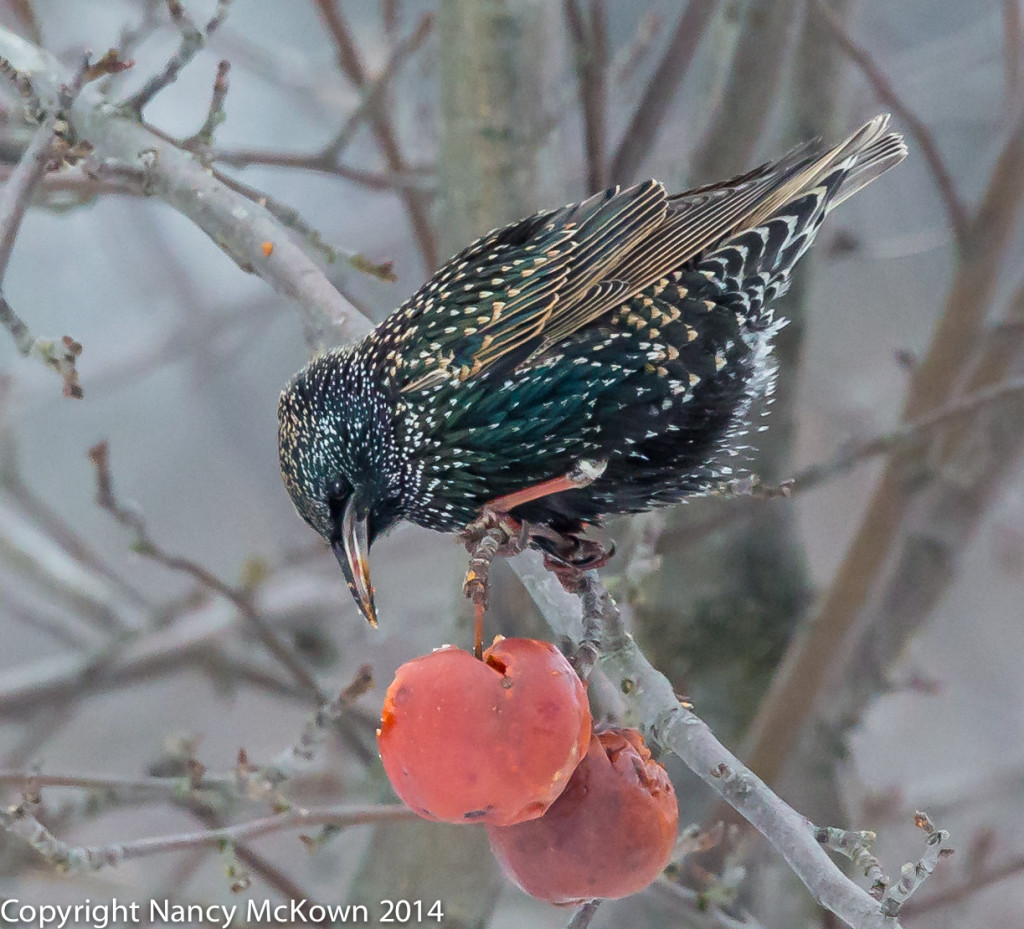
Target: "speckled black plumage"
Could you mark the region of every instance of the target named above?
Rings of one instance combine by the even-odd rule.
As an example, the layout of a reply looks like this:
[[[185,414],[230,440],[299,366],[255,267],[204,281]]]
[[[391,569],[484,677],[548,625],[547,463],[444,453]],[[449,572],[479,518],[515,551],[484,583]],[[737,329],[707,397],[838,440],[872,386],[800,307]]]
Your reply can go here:
[[[607,460],[607,470],[592,484],[522,505],[513,515],[566,532],[613,514],[637,511],[699,493],[730,472],[730,458],[743,443],[751,401],[771,391],[772,300],[785,290],[793,265],[809,247],[827,211],[904,158],[903,142],[879,116],[833,150],[811,143],[738,179],[669,197],[655,180],[534,216],[483,236],[458,255],[358,345],[321,354],[298,373],[282,394],[279,411],[281,468],[299,514],[324,537],[330,539],[340,503],[358,493],[369,524],[369,540],[402,518],[442,531],[460,530],[492,499],[567,472],[580,459]]]

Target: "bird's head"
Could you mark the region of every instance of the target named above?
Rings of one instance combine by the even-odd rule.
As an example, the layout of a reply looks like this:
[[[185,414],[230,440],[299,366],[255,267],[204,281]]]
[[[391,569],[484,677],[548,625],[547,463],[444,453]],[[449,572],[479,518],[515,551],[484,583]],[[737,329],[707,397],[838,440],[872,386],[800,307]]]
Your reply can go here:
[[[402,458],[397,451],[390,414],[391,406],[383,390],[351,351],[336,350],[317,357],[294,376],[280,396],[278,411],[280,466],[285,485],[300,516],[331,545],[359,609],[373,626],[377,622],[368,561],[369,550],[375,538],[401,519]]]

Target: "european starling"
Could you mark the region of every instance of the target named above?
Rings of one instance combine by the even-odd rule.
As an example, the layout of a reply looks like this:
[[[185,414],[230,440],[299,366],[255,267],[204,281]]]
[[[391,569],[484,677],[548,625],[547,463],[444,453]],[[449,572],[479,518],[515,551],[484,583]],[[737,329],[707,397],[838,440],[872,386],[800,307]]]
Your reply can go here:
[[[320,354],[295,375],[280,397],[279,448],[283,479],[300,516],[331,544],[361,611],[376,622],[367,558],[373,540],[403,518],[443,533],[463,530],[489,502],[593,464],[596,480],[513,507],[510,516],[544,531],[531,539],[538,547],[553,535],[568,538],[605,517],[648,509],[706,491],[731,472],[727,463],[747,429],[751,403],[772,389],[771,339],[779,327],[770,306],[787,288],[792,267],[810,246],[827,212],[906,157],[902,136],[887,132],[888,116],[881,114],[831,150],[814,140],[740,177],[670,196],[657,180],[607,191],[492,231],[465,248],[357,345]]]

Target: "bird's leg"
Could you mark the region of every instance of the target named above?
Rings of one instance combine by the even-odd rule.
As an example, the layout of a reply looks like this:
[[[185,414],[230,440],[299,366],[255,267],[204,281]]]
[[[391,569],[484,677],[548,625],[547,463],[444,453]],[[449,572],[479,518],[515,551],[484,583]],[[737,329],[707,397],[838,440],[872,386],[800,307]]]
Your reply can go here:
[[[507,514],[514,508],[557,493],[587,486],[602,475],[607,465],[607,461],[580,460],[565,474],[495,499],[486,504],[481,515],[489,510],[499,513]]]
[[[513,555],[522,550],[522,525],[505,514],[496,514],[497,521],[483,532],[477,541],[466,543],[471,556],[464,584],[464,595],[472,600],[474,605],[474,653],[478,659],[482,658],[483,620],[487,604],[489,585],[489,571],[494,558],[500,554]]]
[[[487,605],[490,566],[495,557],[519,554],[535,532],[509,514],[516,507],[556,493],[586,486],[598,478],[605,471],[606,461],[581,460],[566,474],[492,500],[482,508],[479,516],[457,535],[457,541],[465,545],[470,554],[470,561],[464,584],[464,595],[473,601],[475,613],[474,650],[477,657],[482,658],[483,618]],[[577,547],[586,541],[576,539]]]

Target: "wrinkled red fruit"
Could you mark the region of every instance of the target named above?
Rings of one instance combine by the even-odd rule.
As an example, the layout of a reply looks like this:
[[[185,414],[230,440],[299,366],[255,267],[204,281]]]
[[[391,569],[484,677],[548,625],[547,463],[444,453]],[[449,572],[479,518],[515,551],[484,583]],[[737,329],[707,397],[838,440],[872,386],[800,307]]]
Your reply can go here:
[[[597,898],[621,898],[647,887],[669,862],[678,831],[678,811],[674,790],[665,769],[652,759],[640,733],[631,729],[613,729],[593,734],[587,753],[561,795],[541,818],[508,827],[487,826],[492,850],[508,876],[530,895],[557,905],[574,905]]]
[[[501,639],[484,652],[483,660],[450,645],[402,665],[386,693],[378,742],[384,768],[397,794],[409,807],[426,818],[450,822],[483,822],[506,826],[540,816],[560,794],[586,750],[591,732],[591,720],[585,687],[562,654],[550,643],[528,639]]]

